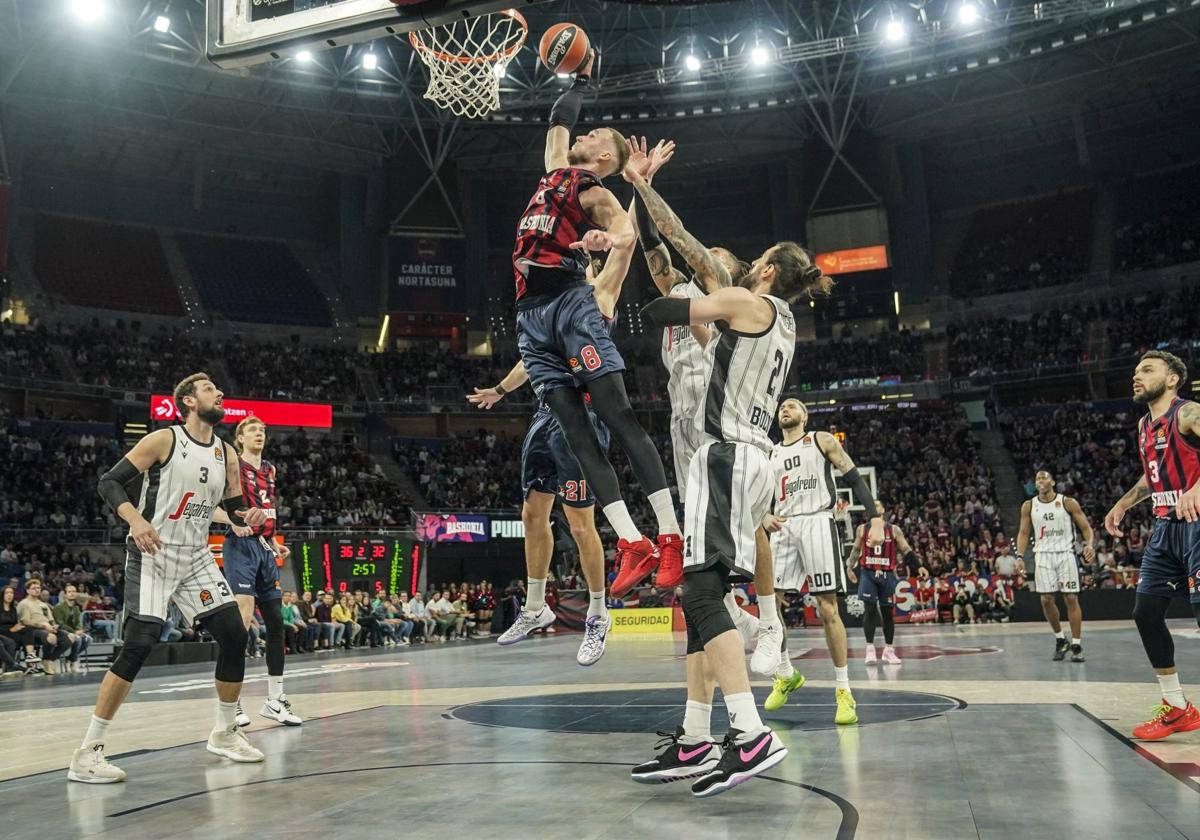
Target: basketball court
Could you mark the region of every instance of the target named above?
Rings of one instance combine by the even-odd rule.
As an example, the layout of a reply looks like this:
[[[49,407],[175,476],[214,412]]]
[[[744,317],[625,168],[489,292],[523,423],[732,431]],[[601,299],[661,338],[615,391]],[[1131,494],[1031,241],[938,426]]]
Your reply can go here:
[[[1194,817],[1200,786],[1200,735],[1184,735],[1156,745],[1136,744],[1125,737],[1156,693],[1135,630],[1116,623],[1084,625],[1087,663],[1051,662],[1051,638],[1042,626],[899,629],[900,667],[862,666],[862,638],[851,629],[851,672],[861,723],[851,728],[833,726],[832,671],[819,629],[791,632],[794,663],[811,681],[769,720],[790,748],[779,768],[715,800],[693,800],[685,783],[640,786],[629,779],[629,768],[651,756],[657,732],[675,728],[683,701],[682,638],[618,637],[597,667],[585,670],[574,665],[575,634],[532,640],[505,650],[491,643],[289,661],[289,694],[306,723],[291,729],[254,718],[249,737],[267,754],[263,765],[237,765],[203,751],[213,706],[209,667],[148,669],[112,728],[109,750],[130,779],[120,786],[67,785],[64,771],[102,672],[47,684],[6,685],[0,691],[0,711],[7,724],[0,790],[11,838],[114,834],[124,837],[241,835],[258,837],[325,836],[352,826],[357,834],[403,834],[432,823],[457,834],[496,836],[517,826],[537,837],[730,837],[798,832],[813,838],[896,837],[1090,837],[1200,838]],[[251,665],[245,695],[251,710],[265,694],[265,671]],[[1175,623],[1183,651],[1200,641],[1185,621]],[[715,738],[727,728],[719,698],[712,715]]]

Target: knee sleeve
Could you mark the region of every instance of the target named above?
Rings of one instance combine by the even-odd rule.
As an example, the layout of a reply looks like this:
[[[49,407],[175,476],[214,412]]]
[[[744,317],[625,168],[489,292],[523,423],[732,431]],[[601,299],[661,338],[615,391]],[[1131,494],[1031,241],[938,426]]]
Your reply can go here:
[[[235,604],[231,604],[224,608],[217,610],[202,620],[204,627],[218,644],[218,653],[214,677],[221,682],[240,683],[244,680],[245,664],[245,654],[248,637],[248,633],[242,621],[240,612]]]
[[[690,572],[685,576],[684,597],[686,608],[694,625],[701,644],[705,645],[725,632],[737,629],[724,603],[724,599],[729,569],[720,563],[709,568]]]
[[[894,606],[892,602],[888,601],[881,601],[879,605],[882,618],[882,623],[886,644],[891,645],[893,641],[895,629],[894,612]]]
[[[1174,643],[1166,622],[1166,613],[1170,604],[1170,598],[1137,593],[1133,613],[1133,617],[1147,655],[1152,667],[1159,669],[1174,667]]]
[[[282,676],[284,665],[284,627],[282,611],[282,602],[276,598],[260,604],[266,631],[266,648],[265,657],[269,676]]]
[[[604,507],[621,499],[617,477],[599,444],[580,393],[570,388],[556,388],[546,393],[546,400],[567,439],[572,452],[579,464],[600,506]]]
[[[130,616],[126,619],[123,629],[123,645],[120,653],[110,668],[111,672],[122,679],[133,682],[160,636],[162,627],[158,623]]]

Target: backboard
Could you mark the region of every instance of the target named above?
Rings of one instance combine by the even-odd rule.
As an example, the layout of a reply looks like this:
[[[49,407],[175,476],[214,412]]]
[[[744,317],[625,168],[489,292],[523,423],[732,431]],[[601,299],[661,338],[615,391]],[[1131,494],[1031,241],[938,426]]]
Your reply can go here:
[[[514,7],[520,9],[533,4],[534,0],[371,0],[208,0],[207,55],[212,62],[223,68],[244,67],[277,59],[390,36]]]

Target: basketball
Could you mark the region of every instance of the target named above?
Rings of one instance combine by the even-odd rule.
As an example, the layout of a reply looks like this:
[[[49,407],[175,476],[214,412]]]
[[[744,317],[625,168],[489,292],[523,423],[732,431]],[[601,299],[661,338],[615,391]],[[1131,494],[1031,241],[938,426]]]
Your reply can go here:
[[[590,46],[588,37],[581,27],[571,23],[559,23],[547,30],[542,37],[539,46],[539,54],[542,62],[552,73],[574,73],[585,64]]]

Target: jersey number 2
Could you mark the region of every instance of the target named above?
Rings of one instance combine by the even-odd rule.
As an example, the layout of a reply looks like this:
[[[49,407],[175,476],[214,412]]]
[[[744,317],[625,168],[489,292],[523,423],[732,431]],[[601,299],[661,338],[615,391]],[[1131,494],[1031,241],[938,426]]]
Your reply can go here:
[[[776,392],[775,389],[775,381],[782,369],[786,360],[782,351],[777,349],[775,353],[775,363],[770,378],[767,393],[770,396],[774,396]]]

